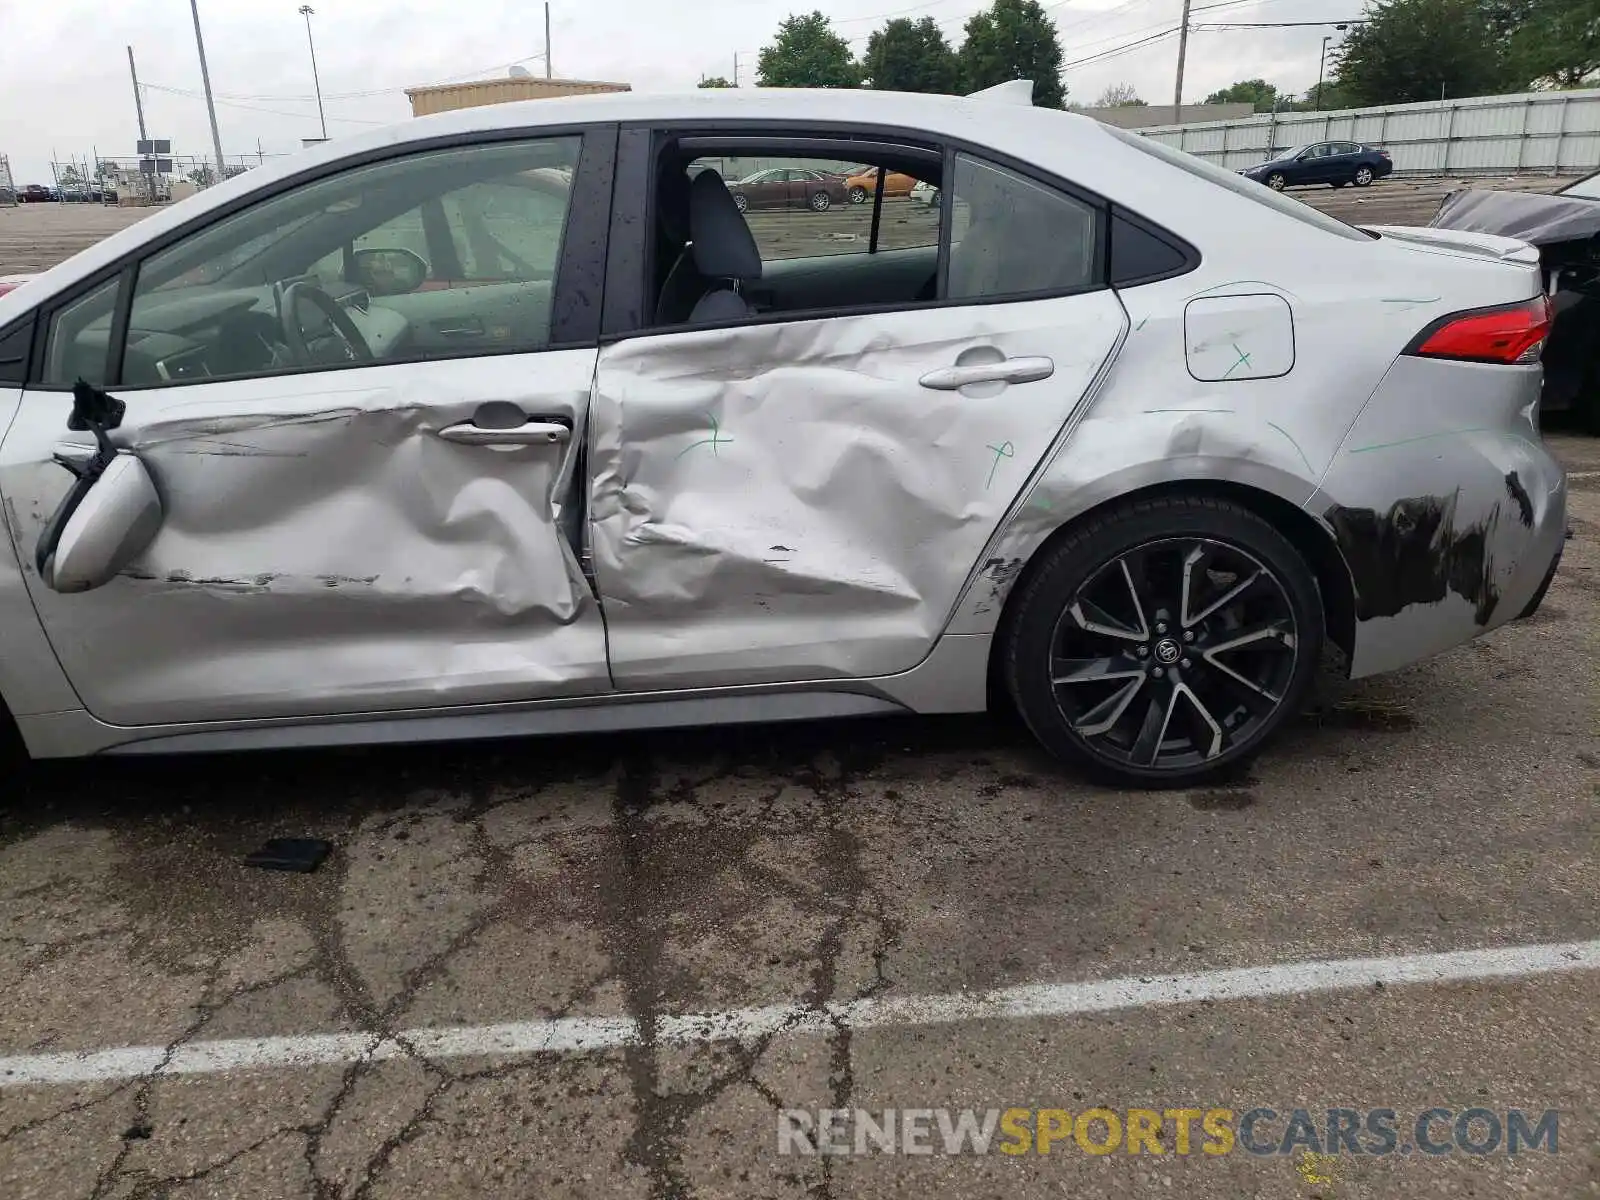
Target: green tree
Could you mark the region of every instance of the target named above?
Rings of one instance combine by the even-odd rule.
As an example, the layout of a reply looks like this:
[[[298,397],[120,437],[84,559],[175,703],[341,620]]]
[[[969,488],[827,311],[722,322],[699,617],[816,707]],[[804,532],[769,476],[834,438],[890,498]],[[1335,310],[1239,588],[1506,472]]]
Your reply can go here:
[[[1205,104],[1250,103],[1257,113],[1272,112],[1275,106],[1281,110],[1290,97],[1280,94],[1274,86],[1258,78],[1238,82],[1210,94],[1204,100]]]
[[[1287,100],[1279,105],[1279,111],[1335,111],[1359,106],[1365,102],[1354,97],[1348,87],[1340,79],[1331,79],[1308,89],[1301,100]]]
[[[958,55],[962,71],[962,90],[975,91],[1018,78],[1033,81],[1033,102],[1036,107],[1063,108],[1067,90],[1061,79],[1062,53],[1054,25],[1037,0],[995,0],[991,8],[974,14],[965,24],[965,39]]]
[[[1487,0],[1376,0],[1365,23],[1354,26],[1338,49],[1330,55],[1340,89],[1355,106],[1415,102],[1497,93],[1507,84],[1508,74],[1502,43],[1495,37]]]
[[[925,17],[915,22],[905,18],[892,19],[869,37],[862,66],[870,87],[881,90],[927,93],[955,93],[960,85],[960,70],[956,56],[933,18]]]
[[[782,22],[772,43],[761,49],[758,60],[757,85],[765,87],[852,88],[860,84],[860,70],[851,53],[848,43],[833,30],[827,17],[818,10],[808,15],[792,15]]]
[[[1506,56],[1510,85],[1517,88],[1572,88],[1591,85],[1600,73],[1600,0],[1490,0],[1491,23],[1506,37]]]
[[[724,77],[718,76],[711,76],[701,80],[697,86],[702,89],[711,88],[731,88],[735,86],[733,83]]]

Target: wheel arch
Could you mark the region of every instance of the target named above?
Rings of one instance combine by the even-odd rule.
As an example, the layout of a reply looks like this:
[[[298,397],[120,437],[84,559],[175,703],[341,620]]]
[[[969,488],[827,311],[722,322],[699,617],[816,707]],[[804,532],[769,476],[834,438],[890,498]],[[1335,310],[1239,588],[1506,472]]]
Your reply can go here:
[[[1053,549],[1076,529],[1116,505],[1159,496],[1187,495],[1229,500],[1257,515],[1284,536],[1304,557],[1315,575],[1323,603],[1325,634],[1350,661],[1355,645],[1355,594],[1353,578],[1331,532],[1304,509],[1263,488],[1223,480],[1201,479],[1179,479],[1156,482],[1103,500],[1069,519],[1044,538],[1033,550],[1011,584],[996,623],[988,660],[990,708],[1008,696],[999,672],[1011,623],[1029,582]]]

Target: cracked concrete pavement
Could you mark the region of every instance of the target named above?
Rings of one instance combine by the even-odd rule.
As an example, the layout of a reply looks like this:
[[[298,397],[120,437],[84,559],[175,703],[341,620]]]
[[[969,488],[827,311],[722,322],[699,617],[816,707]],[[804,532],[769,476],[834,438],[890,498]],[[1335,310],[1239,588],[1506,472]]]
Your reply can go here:
[[[828,1024],[688,1043],[657,1036],[664,1017],[752,1006],[970,992],[1003,986],[1600,937],[1595,654],[1600,533],[1600,442],[1555,437],[1573,475],[1574,540],[1539,616],[1407,671],[1355,686],[1301,721],[1245,778],[1198,792],[1158,795],[1099,790],[1058,769],[1005,719],[902,720],[309,754],[32,764],[8,779],[0,819],[0,1055],[203,1044],[218,1039],[367,1031],[375,1034],[571,1017],[633,1019],[640,1037],[585,1053],[431,1056],[408,1044],[386,1059],[0,1088],[0,1196],[31,1197],[744,1197],[1146,1195],[1181,1188],[1196,1198],[1600,1194],[1600,1061],[1594,972],[910,1027]],[[1559,1108],[1559,1154],[1342,1159],[1319,1176],[1291,1158],[1049,1155],[802,1157],[776,1152],[780,1107],[1089,1107]],[[240,857],[274,834],[327,837],[335,853],[310,876],[247,870]]]

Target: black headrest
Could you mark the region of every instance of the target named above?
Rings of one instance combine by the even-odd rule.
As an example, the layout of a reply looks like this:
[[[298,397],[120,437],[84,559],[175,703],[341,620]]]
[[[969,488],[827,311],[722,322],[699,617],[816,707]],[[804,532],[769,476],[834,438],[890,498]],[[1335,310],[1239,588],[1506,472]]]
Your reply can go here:
[[[715,172],[707,170],[696,175],[690,188],[690,227],[695,265],[701,275],[712,278],[759,279],[762,273],[762,263],[754,238],[722,179]]]

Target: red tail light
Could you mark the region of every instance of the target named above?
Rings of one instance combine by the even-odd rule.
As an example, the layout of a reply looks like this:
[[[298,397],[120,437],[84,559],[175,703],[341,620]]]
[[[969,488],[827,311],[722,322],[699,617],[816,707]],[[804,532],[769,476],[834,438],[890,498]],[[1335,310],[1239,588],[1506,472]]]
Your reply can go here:
[[[1379,150],[1378,152],[1382,158],[1386,159],[1390,159],[1390,155],[1388,151],[1384,150]]]
[[[1536,363],[1551,325],[1550,299],[1542,294],[1534,299],[1513,305],[1460,312],[1443,317],[1426,327],[1404,352],[1416,356],[1506,365]]]

